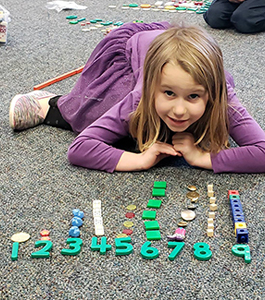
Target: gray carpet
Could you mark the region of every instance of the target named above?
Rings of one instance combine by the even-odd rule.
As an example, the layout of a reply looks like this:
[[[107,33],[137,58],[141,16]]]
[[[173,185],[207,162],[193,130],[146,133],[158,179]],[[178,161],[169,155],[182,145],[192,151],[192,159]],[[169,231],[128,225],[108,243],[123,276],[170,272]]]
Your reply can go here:
[[[35,85],[54,77],[77,68],[84,64],[95,46],[104,36],[100,29],[92,32],[82,32],[79,25],[69,25],[65,17],[73,14],[90,19],[100,18],[107,21],[128,21],[141,20],[147,22],[168,20],[178,22],[183,20],[187,23],[200,25],[205,28],[217,39],[223,50],[226,68],[234,76],[238,97],[265,130],[264,111],[264,65],[265,34],[243,35],[231,29],[223,31],[211,29],[205,24],[202,15],[164,12],[121,10],[122,0],[109,1],[80,0],[76,3],[89,6],[86,10],[57,12],[45,8],[46,1],[36,0],[32,1],[2,0],[0,4],[10,11],[12,20],[8,28],[8,43],[0,48],[0,89],[1,131],[0,156],[1,162],[0,185],[0,246],[1,260],[0,299],[201,299],[265,299],[264,267],[265,243],[264,227],[265,215],[265,191],[264,174],[225,174],[215,175],[210,171],[191,168],[183,163],[177,164],[171,161],[145,172],[108,174],[104,172],[87,170],[69,165],[65,154],[74,137],[73,133],[42,125],[20,133],[14,133],[9,127],[8,115],[9,103],[14,95],[31,91]],[[143,259],[140,254],[141,247],[146,241],[144,225],[141,215],[152,193],[153,182],[158,180],[167,181],[166,196],[156,214],[163,240],[152,243],[160,252],[159,257],[153,260]],[[174,233],[182,209],[187,205],[186,193],[188,184],[195,184],[200,194],[196,219],[188,224],[184,250],[173,261],[169,261],[166,235]],[[231,248],[236,243],[227,195],[229,189],[239,189],[249,233],[249,244],[253,261],[247,265],[242,258],[232,255]],[[112,249],[104,256],[89,249],[94,232],[92,212],[93,199],[101,199],[106,238]],[[60,252],[65,246],[74,207],[85,212],[84,224],[81,228],[82,250],[78,256],[63,256]],[[115,256],[115,238],[124,228],[126,208],[130,204],[136,204],[132,241],[134,252],[127,256]],[[218,209],[214,238],[208,238],[206,234],[208,206],[207,183],[213,183],[217,197]],[[49,259],[31,259],[35,242],[40,239],[40,230],[49,228],[53,247]],[[31,239],[20,245],[17,262],[11,260],[12,242],[9,237],[20,230],[31,234]],[[213,256],[209,261],[199,261],[193,257],[193,245],[198,242],[208,242]],[[57,94],[64,94],[70,91],[77,79],[78,74],[45,89]],[[108,8],[114,1],[118,9]]]

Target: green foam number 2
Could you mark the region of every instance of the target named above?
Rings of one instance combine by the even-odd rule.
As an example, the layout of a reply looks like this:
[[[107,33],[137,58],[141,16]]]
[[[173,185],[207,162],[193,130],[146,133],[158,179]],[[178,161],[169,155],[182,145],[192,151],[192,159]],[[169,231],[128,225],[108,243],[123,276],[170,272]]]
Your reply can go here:
[[[235,256],[244,257],[244,259],[246,263],[250,263],[251,262],[251,258],[250,249],[248,245],[237,244],[232,247],[232,252]]]
[[[149,241],[145,242],[141,248],[141,254],[143,258],[148,259],[154,259],[158,257],[159,255],[159,250],[153,247],[149,247],[151,246],[151,242],[147,242]]]
[[[118,255],[128,255],[133,252],[133,247],[130,243],[131,241],[131,237],[125,237],[123,238],[116,238],[115,241],[115,245],[116,249],[115,254]]]
[[[105,255],[107,250],[111,250],[111,245],[107,244],[107,238],[105,237],[101,237],[101,243],[99,244],[96,242],[98,241],[97,237],[92,237],[91,250],[94,251],[100,251],[100,252],[101,255]]]
[[[43,246],[45,246],[42,249],[32,253],[31,256],[31,258],[49,258],[51,249],[52,249],[53,244],[52,243],[50,240],[40,240],[35,242],[35,248],[37,248]]]
[[[169,259],[169,260],[173,261],[176,257],[181,251],[185,245],[185,243],[183,242],[177,242],[172,241],[168,242],[168,248],[174,248],[168,257]]]
[[[62,255],[71,255],[73,256],[79,254],[81,250],[81,246],[83,245],[82,239],[78,238],[68,238],[66,242],[69,245],[69,249],[62,249],[61,252]]]
[[[212,251],[210,249],[208,244],[200,242],[200,243],[193,244],[195,245],[193,246],[194,252],[194,256],[196,259],[205,261],[210,259],[212,256]]]

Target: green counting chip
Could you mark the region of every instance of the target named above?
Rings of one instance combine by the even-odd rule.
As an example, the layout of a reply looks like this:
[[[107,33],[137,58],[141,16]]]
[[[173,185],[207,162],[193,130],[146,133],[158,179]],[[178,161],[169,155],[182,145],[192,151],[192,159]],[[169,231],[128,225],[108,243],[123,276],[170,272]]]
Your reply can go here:
[[[154,188],[166,189],[166,185],[168,184],[164,181],[155,181],[154,184]]]
[[[143,219],[147,219],[154,220],[156,217],[156,211],[143,211],[142,218]]]
[[[158,188],[160,189],[156,188],[154,188],[153,187],[152,196],[157,197],[161,197],[165,196],[165,189]]]
[[[145,230],[159,230],[159,223],[156,221],[147,221],[143,223],[145,224]]]
[[[162,202],[163,201],[159,200],[150,199],[147,204],[147,207],[150,208],[160,208]]]
[[[154,230],[150,231],[146,231],[146,234],[147,240],[159,240],[161,239],[161,235],[159,230]]]

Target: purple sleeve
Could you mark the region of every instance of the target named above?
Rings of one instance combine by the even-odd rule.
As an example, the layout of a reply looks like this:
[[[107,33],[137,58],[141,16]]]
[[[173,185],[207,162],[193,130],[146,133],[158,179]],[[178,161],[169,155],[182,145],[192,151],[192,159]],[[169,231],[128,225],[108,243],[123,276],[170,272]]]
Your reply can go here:
[[[251,116],[239,101],[231,85],[228,83],[228,97],[229,109],[228,113],[229,117],[229,133],[239,147],[222,150],[216,155],[211,155],[213,169],[215,173],[231,172],[236,173],[261,173],[265,172],[265,133],[255,120]]]
[[[114,106],[101,117],[81,132],[76,138],[69,148],[68,153],[68,158],[71,164],[80,166],[91,169],[103,170],[109,172],[113,172],[120,158],[124,151],[113,147],[111,145],[122,138],[129,135],[128,128],[128,116],[133,111],[135,104],[140,98],[140,92],[134,91],[129,94],[120,102]]]

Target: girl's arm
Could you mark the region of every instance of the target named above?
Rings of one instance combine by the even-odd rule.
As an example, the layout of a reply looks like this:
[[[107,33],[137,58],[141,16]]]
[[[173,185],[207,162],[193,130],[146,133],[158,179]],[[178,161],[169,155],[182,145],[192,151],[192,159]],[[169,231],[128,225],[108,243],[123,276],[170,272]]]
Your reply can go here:
[[[215,173],[227,172],[242,173],[261,173],[265,172],[265,133],[255,120],[251,116],[239,101],[232,87],[228,84],[228,92],[229,104],[233,107],[229,107],[229,133],[239,147],[229,149],[220,151],[217,155],[211,155],[212,166]]]

